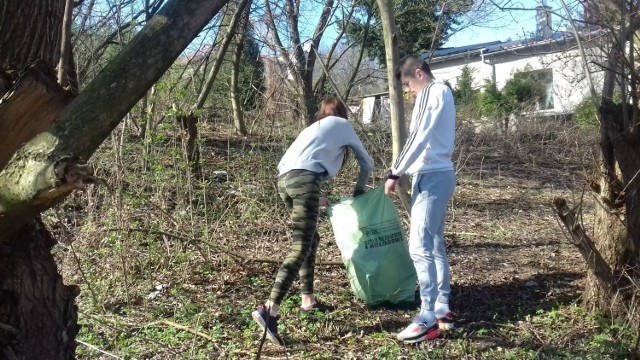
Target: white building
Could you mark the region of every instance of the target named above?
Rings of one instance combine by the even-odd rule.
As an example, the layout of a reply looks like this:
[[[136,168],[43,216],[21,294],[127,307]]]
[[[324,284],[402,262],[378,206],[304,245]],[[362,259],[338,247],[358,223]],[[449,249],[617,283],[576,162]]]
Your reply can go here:
[[[590,94],[587,78],[575,37],[570,32],[560,32],[550,33],[547,26],[538,26],[538,35],[529,40],[502,42],[498,41],[453,48],[440,49],[433,53],[430,60],[426,54],[422,56],[429,62],[432,71],[437,80],[449,82],[454,89],[464,66],[468,66],[474,79],[474,88],[479,89],[483,87],[488,79],[494,81],[500,90],[516,73],[528,72],[547,85],[547,96],[537,104],[538,111],[553,114],[562,114],[571,113],[575,107]],[[602,34],[601,30],[587,30],[580,34],[594,85],[599,92],[602,87],[603,71],[593,63],[603,64],[604,55],[598,44]],[[549,17],[544,13],[545,19]]]

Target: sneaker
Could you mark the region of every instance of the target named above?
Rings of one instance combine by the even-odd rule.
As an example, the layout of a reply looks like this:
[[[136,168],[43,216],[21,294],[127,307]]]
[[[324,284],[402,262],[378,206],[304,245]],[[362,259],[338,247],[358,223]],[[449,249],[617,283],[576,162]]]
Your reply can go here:
[[[317,301],[310,306],[306,307],[300,307],[299,310],[304,313],[309,312],[316,310],[323,313],[331,312],[335,310],[335,307],[323,303],[318,301]]]
[[[437,322],[432,324],[422,322],[423,320],[417,316],[415,316],[411,324],[405,329],[397,335],[397,339],[403,341],[407,343],[416,343],[418,342],[432,340],[440,336],[439,326]]]
[[[278,334],[278,326],[277,326],[280,316],[271,316],[266,306],[260,305],[250,314],[254,320],[260,327],[264,332],[266,329],[266,334],[271,342],[277,345],[284,346],[284,342],[283,341]]]
[[[437,319],[437,324],[439,325],[439,329],[442,331],[448,331],[453,329],[454,327],[454,321],[453,314],[452,312],[448,312],[443,316],[436,315]]]

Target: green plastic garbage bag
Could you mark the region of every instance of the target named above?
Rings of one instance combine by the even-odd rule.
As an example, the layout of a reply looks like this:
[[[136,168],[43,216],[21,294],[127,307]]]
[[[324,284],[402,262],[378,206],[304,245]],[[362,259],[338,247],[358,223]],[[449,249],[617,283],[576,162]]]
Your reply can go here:
[[[329,207],[328,212],[337,244],[346,268],[351,287],[356,296],[364,301],[366,305],[376,305],[387,302],[391,303],[412,302],[415,298],[416,274],[408,250],[399,216],[391,199],[384,194],[384,186],[380,185],[374,189],[353,199],[348,199]]]

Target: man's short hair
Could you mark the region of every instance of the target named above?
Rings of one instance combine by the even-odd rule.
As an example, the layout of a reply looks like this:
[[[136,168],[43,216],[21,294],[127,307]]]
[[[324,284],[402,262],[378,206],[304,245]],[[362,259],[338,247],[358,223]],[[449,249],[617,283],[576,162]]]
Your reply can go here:
[[[411,77],[411,78],[415,77],[415,71],[418,69],[422,70],[432,81],[434,78],[429,66],[424,60],[418,57],[414,56],[406,56],[399,61],[399,64],[396,70],[396,77],[400,82],[402,77]]]

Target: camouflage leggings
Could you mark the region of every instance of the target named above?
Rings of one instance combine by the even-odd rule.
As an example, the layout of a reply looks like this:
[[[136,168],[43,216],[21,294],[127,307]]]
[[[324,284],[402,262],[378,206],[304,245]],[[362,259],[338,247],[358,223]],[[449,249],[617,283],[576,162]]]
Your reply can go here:
[[[290,213],[293,231],[291,247],[287,256],[279,270],[270,296],[272,302],[279,305],[290,288],[295,278],[297,272],[300,278],[302,294],[313,294],[313,287],[316,253],[319,241],[319,235],[316,229],[319,209],[320,180],[317,173],[304,170],[293,170],[279,177],[278,182],[278,191]]]

